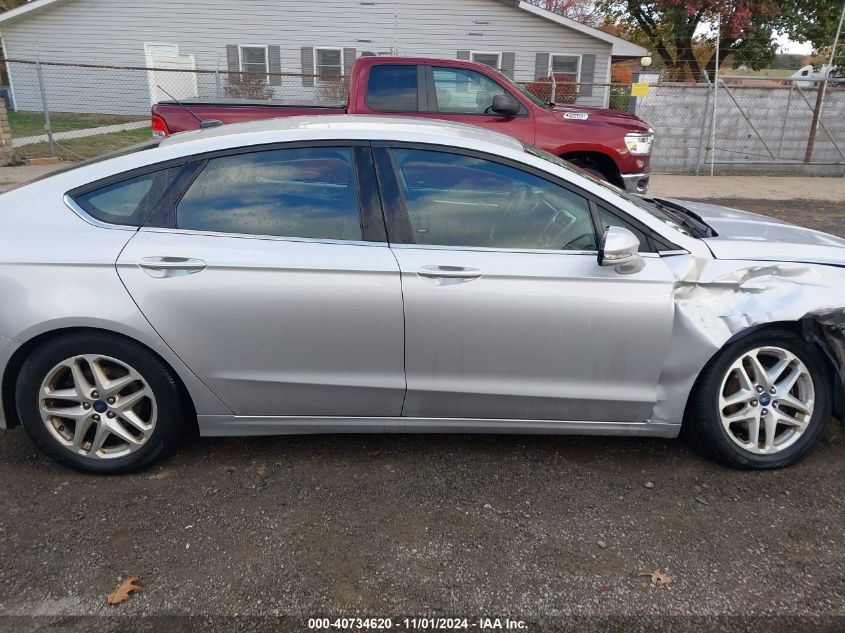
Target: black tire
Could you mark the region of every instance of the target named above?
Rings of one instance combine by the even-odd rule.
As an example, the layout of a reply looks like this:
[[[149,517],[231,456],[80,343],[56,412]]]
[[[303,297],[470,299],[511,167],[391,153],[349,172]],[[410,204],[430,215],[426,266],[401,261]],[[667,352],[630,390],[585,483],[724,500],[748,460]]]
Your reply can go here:
[[[585,162],[578,160],[570,161],[572,165],[589,174],[599,180],[613,184],[610,178],[609,178],[597,168],[590,163]]]
[[[140,471],[172,454],[179,445],[188,426],[186,418],[189,414],[173,375],[154,354],[142,346],[121,336],[94,332],[68,335],[52,340],[37,348],[25,361],[19,374],[16,386],[16,402],[19,417],[24,428],[33,441],[44,453],[57,462],[79,471],[100,474],[120,474]],[[53,436],[41,418],[39,403],[39,391],[46,376],[55,366],[65,360],[83,354],[95,354],[114,358],[130,366],[141,375],[153,392],[157,409],[157,420],[152,433],[141,447],[128,455],[107,459],[87,457],[65,447]]]
[[[797,335],[787,330],[766,329],[753,333],[726,346],[705,368],[699,376],[690,398],[683,426],[683,433],[694,449],[731,467],[742,469],[778,469],[794,464],[806,456],[822,436],[831,416],[832,406],[831,375],[829,366],[823,357],[823,352]],[[775,346],[793,353],[803,362],[810,374],[815,392],[815,400],[813,413],[803,434],[791,445],[779,452],[766,455],[759,455],[745,450],[731,440],[721,423],[718,402],[723,379],[734,361],[746,352],[762,346]]]

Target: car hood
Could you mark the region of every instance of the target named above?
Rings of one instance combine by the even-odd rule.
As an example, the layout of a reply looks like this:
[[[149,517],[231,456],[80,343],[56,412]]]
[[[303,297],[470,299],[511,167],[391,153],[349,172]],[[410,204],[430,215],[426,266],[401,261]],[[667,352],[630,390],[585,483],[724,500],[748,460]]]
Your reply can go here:
[[[569,119],[566,114],[587,115],[587,121],[616,125],[631,131],[646,132],[650,129],[647,123],[634,114],[617,110],[596,107],[561,104],[557,104],[551,109],[557,119],[569,123],[578,122],[578,119]]]
[[[705,240],[716,258],[731,259],[820,263],[845,266],[845,239],[819,231],[802,227],[770,217],[727,207],[699,202],[680,200],[671,200],[700,216],[719,235]]]

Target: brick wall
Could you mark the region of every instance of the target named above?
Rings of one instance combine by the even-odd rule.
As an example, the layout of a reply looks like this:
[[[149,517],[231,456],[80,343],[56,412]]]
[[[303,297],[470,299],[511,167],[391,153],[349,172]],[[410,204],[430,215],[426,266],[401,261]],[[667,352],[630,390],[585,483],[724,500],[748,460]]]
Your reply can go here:
[[[0,166],[4,165],[10,161],[13,153],[12,142],[12,137],[5,101],[0,98]]]

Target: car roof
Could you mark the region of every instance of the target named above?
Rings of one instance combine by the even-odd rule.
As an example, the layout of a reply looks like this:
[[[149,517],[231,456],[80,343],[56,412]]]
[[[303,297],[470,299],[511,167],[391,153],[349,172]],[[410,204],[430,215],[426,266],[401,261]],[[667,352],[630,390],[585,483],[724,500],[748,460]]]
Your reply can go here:
[[[297,116],[223,125],[206,129],[175,134],[163,140],[159,148],[179,148],[191,153],[248,145],[303,140],[368,140],[403,141],[450,145],[472,145],[483,143],[504,149],[522,151],[522,144],[512,137],[474,126],[440,120],[401,116],[343,115],[320,115],[316,116]]]

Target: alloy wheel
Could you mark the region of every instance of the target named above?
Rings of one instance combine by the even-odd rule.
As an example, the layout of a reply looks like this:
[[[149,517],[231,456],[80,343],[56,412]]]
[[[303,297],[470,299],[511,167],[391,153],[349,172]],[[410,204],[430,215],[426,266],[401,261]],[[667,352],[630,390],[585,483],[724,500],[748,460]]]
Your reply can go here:
[[[94,459],[112,459],[128,455],[140,449],[154,433],[157,417],[157,407],[154,393],[141,374],[122,361],[108,356],[86,354],[72,357],[61,362],[48,372],[40,387],[39,396],[39,408],[42,420],[50,433],[63,447],[77,454]]]
[[[765,346],[744,352],[729,368],[721,383],[718,406],[721,423],[729,438],[743,449],[755,454],[773,454],[784,450],[795,443],[805,432],[812,418],[815,402],[815,388],[811,374],[803,361],[790,351],[779,347]]]

